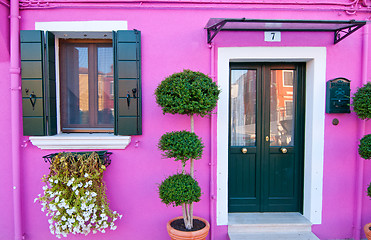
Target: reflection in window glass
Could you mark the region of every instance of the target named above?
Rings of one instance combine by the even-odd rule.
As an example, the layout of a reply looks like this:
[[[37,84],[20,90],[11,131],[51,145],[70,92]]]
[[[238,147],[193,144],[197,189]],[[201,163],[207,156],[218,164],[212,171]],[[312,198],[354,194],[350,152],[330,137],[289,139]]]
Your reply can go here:
[[[294,70],[271,70],[270,115],[270,146],[293,146],[294,138],[294,121],[295,98],[293,94],[294,90],[295,81],[293,81],[295,72]]]
[[[230,94],[231,108],[231,146],[256,146],[256,70],[231,70],[231,90]]]
[[[89,92],[88,69],[88,47],[81,47],[69,46],[67,52],[68,63],[67,82],[67,115],[69,124],[89,124]]]
[[[114,112],[114,104],[112,87],[113,85],[113,54],[112,47],[97,47],[98,65],[98,124],[113,124]]]
[[[74,40],[67,40],[61,42],[60,49],[60,57],[61,95],[62,131],[69,132],[81,132],[112,131],[114,123],[114,109],[113,82],[113,49],[111,43],[81,43]]]

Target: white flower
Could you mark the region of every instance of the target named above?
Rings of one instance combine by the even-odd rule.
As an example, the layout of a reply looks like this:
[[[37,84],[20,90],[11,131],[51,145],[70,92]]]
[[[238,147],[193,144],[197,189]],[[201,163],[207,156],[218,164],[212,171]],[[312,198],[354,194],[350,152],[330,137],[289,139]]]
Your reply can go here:
[[[46,185],[41,188],[45,191],[48,189],[48,185],[47,187]]]
[[[80,182],[79,184],[78,184],[79,189],[80,188],[84,185]]]
[[[75,179],[73,178],[69,180],[67,184],[67,186],[71,186],[73,183]]]
[[[79,195],[79,191],[77,189],[75,192],[76,195]]]
[[[59,201],[59,197],[58,195],[55,199],[55,202],[58,203]]]
[[[36,202],[37,201],[40,199],[36,198],[35,198],[34,201],[35,204]]]
[[[84,175],[85,178],[89,177],[89,175],[90,174],[86,173]]]
[[[50,210],[55,211],[57,211],[57,209],[55,205],[53,204],[49,204],[49,206]]]
[[[53,182],[56,184],[58,184],[58,179],[57,179]]]
[[[117,226],[111,226],[111,230],[116,230],[117,228]]]
[[[96,197],[97,195],[97,193],[93,192],[91,194],[92,197]]]

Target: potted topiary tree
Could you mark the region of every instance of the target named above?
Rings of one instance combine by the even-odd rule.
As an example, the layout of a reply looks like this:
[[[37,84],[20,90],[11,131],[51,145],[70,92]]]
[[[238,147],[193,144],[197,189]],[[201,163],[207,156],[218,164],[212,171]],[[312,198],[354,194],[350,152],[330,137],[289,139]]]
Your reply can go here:
[[[163,155],[167,158],[172,158],[176,161],[182,161],[182,172],[171,176],[164,180],[159,186],[159,192],[161,200],[167,205],[182,206],[183,216],[172,219],[168,222],[167,227],[171,239],[205,239],[208,233],[210,226],[208,222],[204,219],[193,216],[193,203],[200,201],[201,190],[197,182],[194,177],[194,161],[202,158],[202,152],[204,147],[201,140],[194,132],[194,114],[203,117],[210,114],[216,105],[220,91],[215,83],[209,77],[202,73],[189,70],[184,70],[183,72],[175,73],[164,80],[160,83],[155,92],[156,98],[156,102],[162,107],[163,113],[178,114],[186,115],[190,116],[191,127],[191,131],[176,131],[164,134],[161,138],[158,145],[159,149],[163,151]],[[188,171],[186,169],[186,162],[189,162],[190,167]]]
[[[367,120],[371,118],[371,83],[369,82],[362,87],[357,90],[353,97],[353,101],[352,106],[353,106],[353,110],[357,115],[360,119]],[[367,134],[361,140],[358,148],[358,152],[361,157],[365,159],[371,159],[371,134]],[[366,236],[368,240],[371,240],[371,223],[369,223],[364,226],[364,231]],[[371,197],[371,183],[370,183],[367,190],[368,196]]]

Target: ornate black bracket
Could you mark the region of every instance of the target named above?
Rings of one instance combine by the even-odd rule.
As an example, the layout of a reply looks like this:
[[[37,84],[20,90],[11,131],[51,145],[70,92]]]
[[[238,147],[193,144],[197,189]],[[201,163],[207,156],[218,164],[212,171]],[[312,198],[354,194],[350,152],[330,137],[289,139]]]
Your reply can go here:
[[[226,20],[223,20],[213,25],[208,28],[207,29],[208,41],[209,45],[212,41],[221,30],[223,27],[227,22]]]
[[[110,155],[113,153],[106,151],[95,151],[99,156],[102,165],[108,167],[111,163]],[[53,153],[51,154],[50,154],[43,156],[44,161],[47,163],[47,162],[52,163],[53,159],[53,157],[59,154],[60,153]],[[92,152],[92,151],[90,152],[70,152],[73,154],[83,155],[84,154],[91,154]],[[76,158],[75,160],[77,160]]]
[[[339,42],[348,36],[356,31],[363,26],[364,26],[364,24],[362,25],[354,25],[349,27],[336,30],[334,34],[334,44],[335,44]]]

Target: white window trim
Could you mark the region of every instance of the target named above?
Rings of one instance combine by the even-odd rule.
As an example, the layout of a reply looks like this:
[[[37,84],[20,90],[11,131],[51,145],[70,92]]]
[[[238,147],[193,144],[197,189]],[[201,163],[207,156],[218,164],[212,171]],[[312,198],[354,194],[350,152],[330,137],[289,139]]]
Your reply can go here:
[[[131,136],[116,136],[111,133],[95,133],[91,134],[87,133],[73,133],[67,134],[61,132],[60,117],[59,74],[59,42],[56,37],[55,51],[56,49],[56,81],[57,103],[57,124],[58,134],[53,136],[45,136],[39,137],[35,136],[29,137],[32,144],[42,149],[124,149],[131,143]],[[109,34],[113,31],[122,30],[128,30],[127,21],[65,21],[61,22],[35,22],[35,30],[50,31],[55,33],[60,32],[100,32]]]
[[[218,102],[217,131],[217,225],[228,225],[228,138],[224,137],[229,135],[228,129],[229,107],[229,62],[306,62],[306,99],[305,122],[305,145],[304,168],[304,188],[303,215],[314,224],[320,224],[322,216],[323,163],[324,155],[324,136],[325,102],[326,80],[326,47],[224,47],[218,49],[218,84],[222,90]]]

